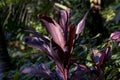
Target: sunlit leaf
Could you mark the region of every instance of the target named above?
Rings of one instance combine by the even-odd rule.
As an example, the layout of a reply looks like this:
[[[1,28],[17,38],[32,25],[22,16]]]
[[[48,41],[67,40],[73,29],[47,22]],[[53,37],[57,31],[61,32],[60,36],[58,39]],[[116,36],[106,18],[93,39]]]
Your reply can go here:
[[[56,6],[62,9],[67,9],[69,8],[64,5],[57,3],[55,3],[55,7]]]
[[[84,30],[86,19],[89,12],[90,11],[86,12],[86,13],[80,22],[78,23],[76,31],[76,36],[77,34],[76,38],[78,38],[79,34]]]
[[[115,31],[117,32],[111,33],[110,38],[112,39],[116,39],[120,38],[120,31]]]
[[[57,22],[49,17],[46,16],[42,14],[39,14],[38,16],[41,21],[42,21],[45,26],[46,30],[50,33],[53,39],[56,43],[57,44],[64,50],[64,47],[66,42],[65,41],[64,34],[63,30]]]

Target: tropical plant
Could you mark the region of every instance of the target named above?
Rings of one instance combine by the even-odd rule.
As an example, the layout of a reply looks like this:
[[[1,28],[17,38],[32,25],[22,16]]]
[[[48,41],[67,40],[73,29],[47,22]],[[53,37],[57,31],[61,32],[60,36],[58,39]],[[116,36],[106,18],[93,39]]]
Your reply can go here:
[[[82,33],[80,38],[74,40],[73,50],[71,56],[71,60],[73,64],[70,65],[69,71],[70,77],[69,75],[68,75],[71,79],[75,77],[73,73],[76,69],[76,74],[81,72],[77,71],[79,68],[82,69],[81,74],[78,74],[75,78],[76,80],[82,74],[81,79],[86,79],[86,78],[90,79],[90,80],[94,78],[98,79],[104,76],[106,80],[118,80],[120,77],[120,56],[119,51],[120,53],[120,49],[117,45],[119,46],[120,42],[119,41],[119,36],[120,16],[120,0],[67,0],[16,0],[1,0],[0,3],[0,34],[0,65],[0,69],[2,73],[0,73],[0,80],[19,80],[17,79],[24,80],[42,80],[44,79],[38,76],[41,76],[46,77],[43,74],[45,70],[46,69],[46,71],[54,77],[57,75],[55,66],[55,62],[53,60],[49,60],[49,58],[44,54],[42,54],[46,52],[40,52],[37,50],[33,48],[33,49],[27,46],[26,45],[22,40],[23,35],[29,35],[20,28],[22,27],[27,28],[26,27],[40,33],[40,34],[44,35],[48,35],[50,38],[49,40],[51,41],[51,35],[47,34],[42,26],[41,22],[39,22],[37,17],[36,16],[39,12],[47,15],[53,17],[51,18],[57,19],[56,15],[60,9],[65,9],[69,7],[72,11],[68,24],[71,22],[75,24],[77,24],[81,19],[83,15],[86,11],[87,9],[92,8],[89,12],[88,18],[87,19],[85,31]],[[101,66],[99,59],[101,56],[100,54],[104,53],[105,49],[109,49],[109,45],[112,51],[112,55],[111,60],[105,62],[105,67]],[[30,73],[33,73],[37,75],[37,78],[33,75],[27,74],[28,75],[21,74],[19,70],[24,67],[30,66],[33,65],[32,68],[34,71]],[[92,54],[98,55],[97,62],[96,64],[94,60],[93,60],[95,56]],[[116,32],[112,34],[110,38],[105,35],[115,31],[117,31],[117,33]],[[41,63],[45,63],[37,66],[33,64],[38,64]],[[31,35],[36,37],[37,36],[33,34],[29,34],[30,37]],[[9,61],[11,61],[12,65],[12,66],[9,65]],[[3,73],[3,71],[5,71],[9,70],[10,68],[10,71]],[[100,70],[98,72],[98,66],[100,66]],[[9,54],[11,58],[11,60],[9,60],[9,59]],[[39,73],[40,69],[43,72]],[[85,71],[89,71],[85,74],[84,73]],[[117,34],[118,35],[113,36],[113,34]],[[109,43],[105,44],[107,40]],[[80,67],[76,67],[77,64]],[[27,69],[29,71],[31,67]],[[108,41],[108,37],[109,39],[111,41]],[[50,70],[47,69],[47,67],[49,68]],[[89,74],[93,74],[94,75],[89,75]],[[111,42],[113,42],[112,44],[111,46]],[[56,49],[55,45],[54,48]],[[72,78],[70,76],[71,76],[73,76]],[[8,47],[8,52],[7,50]],[[55,52],[58,53],[60,52]],[[96,53],[101,53],[99,54]]]
[[[105,74],[104,69],[105,71],[105,65],[107,62],[111,57],[112,53],[111,51],[110,44],[107,44],[104,49],[100,52],[97,50],[92,49],[92,65],[94,66],[89,67],[87,66],[82,64],[78,64],[76,61],[76,59],[73,59],[72,54],[73,53],[74,45],[80,34],[84,29],[86,19],[89,11],[85,14],[82,20],[80,21],[76,27],[75,26],[74,24],[71,24],[68,26],[67,27],[70,13],[70,9],[66,9],[68,10],[62,10],[60,11],[60,15],[58,23],[53,19],[49,18],[51,17],[46,16],[43,14],[39,14],[38,16],[41,22],[44,24],[47,31],[51,36],[53,38],[49,39],[48,37],[44,36],[37,32],[35,32],[32,30],[25,30],[25,31],[33,34],[35,36],[30,36],[24,37],[24,40],[28,45],[46,53],[50,59],[54,60],[56,65],[55,68],[55,73],[53,73],[43,64],[38,65],[37,67],[32,67],[24,68],[22,71],[22,73],[32,73],[41,76],[43,76],[51,80],[75,80],[81,78],[88,79],[86,78],[89,78],[84,76],[88,75],[92,76],[93,79],[96,79],[100,80],[102,77],[105,80]],[[70,68],[73,66],[75,67],[74,71],[70,72]]]
[[[35,37],[25,37],[24,39],[26,43],[30,46],[34,47],[46,53],[49,57],[55,61],[56,65],[56,72],[58,73],[57,75],[59,79],[65,80],[69,79],[68,75],[70,75],[69,73],[69,69],[72,63],[71,62],[71,55],[73,51],[73,47],[75,39],[77,39],[79,35],[83,30],[85,25],[85,21],[88,13],[88,11],[83,18],[77,26],[77,30],[76,27],[75,28],[74,24],[70,24],[68,28],[67,24],[68,26],[68,22],[69,18],[68,20],[70,13],[70,9],[66,10],[61,10],[60,15],[59,21],[58,23],[54,20],[49,17],[48,17],[43,14],[39,14],[38,16],[45,26],[45,27],[48,32],[52,37],[52,39],[51,40],[46,37],[47,36],[42,36],[41,34],[28,30],[25,31],[29,32],[37,36]],[[25,70],[21,71],[24,72],[25,72]]]

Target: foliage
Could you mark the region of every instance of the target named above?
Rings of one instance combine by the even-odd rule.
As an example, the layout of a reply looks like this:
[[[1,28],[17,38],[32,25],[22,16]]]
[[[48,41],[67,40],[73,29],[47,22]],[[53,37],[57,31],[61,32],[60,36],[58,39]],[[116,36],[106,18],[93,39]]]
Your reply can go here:
[[[93,2],[89,3],[89,1],[94,1],[92,0],[36,0],[8,0],[1,0],[0,3],[0,23],[4,29],[5,35],[6,33],[6,38],[8,42],[8,51],[10,56],[12,60],[12,68],[9,72],[1,73],[0,76],[0,80],[5,80],[3,79],[12,80],[43,80],[43,78],[36,76],[28,74],[21,74],[20,72],[22,68],[33,66],[31,67],[35,67],[41,63],[44,63],[52,72],[56,72],[54,70],[55,63],[49,59],[46,55],[43,54],[43,52],[40,52],[35,49],[28,47],[22,40],[23,36],[27,35],[29,36],[33,36],[33,34],[29,34],[23,31],[23,28],[28,29],[39,32],[49,37],[50,39],[50,35],[46,33],[45,29],[42,24],[38,21],[37,14],[40,13],[45,14],[57,20],[57,15],[60,10],[63,9],[63,6],[66,8],[70,8],[72,11],[70,19],[70,21],[68,24],[72,22],[76,25],[82,18],[84,14],[88,9],[88,7]],[[91,35],[89,28],[89,24],[87,23],[91,22],[91,18],[92,19],[90,14],[88,14],[88,16],[85,29],[83,30],[85,31],[80,34],[82,36],[76,40],[73,51],[72,56],[76,59],[76,63],[85,65],[91,68],[91,67],[93,63],[91,58],[92,54],[91,50],[96,50],[101,53],[102,53],[110,38],[105,38],[102,43],[96,46],[95,44],[97,41],[95,40],[101,36],[100,32],[94,36],[91,37],[87,35]],[[107,28],[109,35],[115,31],[119,31],[120,21],[119,17],[120,9],[120,0],[102,0],[100,1],[104,1],[104,6],[100,11],[100,13],[103,19],[103,23],[105,28]],[[119,54],[120,50],[118,46],[118,42],[114,42],[117,40],[112,40],[113,42],[111,45],[111,39],[110,42],[111,46],[110,47],[112,51],[112,55],[111,59],[107,64],[105,68],[105,74],[106,80],[110,80],[110,79],[114,80],[119,78],[120,70],[119,65],[120,67],[120,56]],[[71,66],[69,73],[70,71],[70,73],[74,71],[75,67]],[[55,5],[56,3],[62,6]],[[82,68],[84,67],[85,69],[85,66],[81,66]],[[88,76],[90,80],[90,78],[88,75],[87,78]]]
[[[34,47],[46,53],[49,57],[55,61],[56,67],[57,69],[56,70],[58,74],[56,75],[61,76],[57,78],[59,79],[66,80],[68,79],[69,71],[70,66],[71,68],[70,64],[75,64],[70,62],[73,60],[71,60],[71,56],[73,49],[73,47],[75,39],[75,35],[76,35],[76,39],[78,38],[79,34],[83,31],[85,24],[86,17],[88,13],[88,12],[86,13],[84,17],[77,26],[77,30],[76,27],[72,24],[71,24],[68,26],[67,26],[69,18],[70,11],[69,9],[67,10],[61,10],[59,21],[59,23],[58,23],[54,20],[49,17],[46,16],[42,14],[39,14],[38,16],[42,22],[43,22],[46,27],[46,30],[51,34],[52,38],[52,39],[49,40],[49,39],[43,36],[42,35],[32,31],[27,30],[27,32],[29,32],[35,35],[37,37],[25,37],[25,41],[29,46]],[[24,73],[30,73],[38,71],[39,69],[35,71],[35,70],[32,69],[34,68],[27,68],[22,71]],[[48,75],[49,76],[45,76],[48,78],[53,79],[55,78],[53,76],[52,78],[49,71],[49,75],[48,73],[45,68],[45,70],[43,72],[39,72],[39,73]]]
[[[103,79],[105,80],[105,69],[108,62],[112,55],[110,44],[106,44],[108,45],[101,51],[101,54],[99,51],[92,49],[92,66],[89,67],[85,65],[76,63],[76,60],[72,59],[73,58],[71,54],[73,53],[73,49],[74,49],[73,45],[76,44],[73,42],[77,42],[74,40],[78,39],[79,34],[83,31],[85,24],[86,17],[88,13],[88,11],[83,18],[76,27],[72,24],[68,27],[67,24],[70,11],[69,9],[67,10],[62,10],[60,13],[59,23],[49,17],[46,16],[42,14],[39,14],[38,16],[45,26],[47,31],[49,32],[52,37],[52,39],[49,39],[45,36],[43,36],[40,34],[30,30],[26,30],[26,31],[35,35],[35,37],[25,37],[24,40],[28,45],[44,52],[50,57],[50,59],[54,60],[55,64],[56,64],[55,73],[53,73],[43,64],[41,64],[36,67],[29,67],[22,70],[22,73],[31,73],[40,76],[42,76],[48,79],[53,80],[72,80],[85,78],[86,79],[90,79],[85,75],[89,74],[90,75],[89,77],[96,80]],[[118,39],[117,41],[119,44],[119,32],[118,32],[111,34],[111,38],[114,39]],[[74,71],[70,73],[69,71],[71,66],[75,66],[75,70],[72,70]],[[55,74],[57,75],[54,75]]]

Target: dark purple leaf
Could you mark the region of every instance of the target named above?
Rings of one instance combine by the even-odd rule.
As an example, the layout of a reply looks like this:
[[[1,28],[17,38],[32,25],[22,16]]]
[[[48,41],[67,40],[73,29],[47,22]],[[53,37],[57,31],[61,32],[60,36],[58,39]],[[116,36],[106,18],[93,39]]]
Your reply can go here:
[[[65,45],[69,46],[69,49],[68,49],[70,53],[72,52],[74,40],[75,38],[76,27],[72,24],[70,24],[68,28],[68,37],[67,44]]]
[[[84,30],[86,19],[89,11],[87,12],[86,13],[80,22],[78,23],[76,31],[76,38],[78,38],[79,34]]]
[[[98,64],[94,66],[95,68],[96,69],[91,71],[95,73],[95,75],[100,76],[102,73],[103,75],[103,70],[101,66]]]
[[[23,69],[22,68],[21,73],[27,74],[25,73],[33,74],[37,76],[38,76],[50,79],[54,78],[53,74],[52,73],[44,64],[40,64],[40,65],[29,67]]]
[[[53,56],[53,58],[57,65],[61,65],[63,61],[62,61],[61,56],[59,56],[63,54],[63,52],[62,49],[60,48],[60,52],[58,52],[59,50],[58,49],[56,50],[56,49],[54,49],[52,42],[50,43],[50,49]],[[59,46],[58,47],[59,47]],[[58,51],[57,51],[58,50]],[[61,53],[62,53],[62,54]]]
[[[45,16],[46,15],[39,14],[38,16],[45,26],[47,31],[50,33],[55,43],[59,45],[63,50],[64,51],[65,44],[66,42],[64,36],[64,34],[63,30],[57,22],[49,17]]]
[[[112,56],[112,52],[110,47],[108,47],[107,50],[107,60],[110,60]]]
[[[108,57],[111,58],[112,53],[110,49],[111,49],[110,46],[106,46],[102,52],[100,59],[100,63],[103,64],[107,63],[106,62]]]
[[[71,80],[73,80],[78,79],[82,77],[86,74],[89,73],[89,68],[87,66],[83,65],[76,65],[75,70],[72,75],[71,78]]]

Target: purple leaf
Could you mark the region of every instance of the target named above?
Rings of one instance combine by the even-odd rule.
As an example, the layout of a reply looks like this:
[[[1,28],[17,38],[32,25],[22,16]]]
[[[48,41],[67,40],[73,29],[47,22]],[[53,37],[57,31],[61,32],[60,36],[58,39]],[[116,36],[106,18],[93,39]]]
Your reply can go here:
[[[28,73],[35,73],[36,69],[33,67],[29,67],[22,69],[21,73],[27,74]]]
[[[120,31],[115,31],[117,32],[111,33],[110,37],[111,39],[115,39],[115,40],[120,38]]]
[[[83,65],[79,65],[77,64],[75,68],[75,70],[72,75],[71,78],[71,80],[73,80],[78,79],[82,77],[86,74],[89,73],[89,68],[87,66]]]
[[[45,41],[45,42],[50,43],[50,39],[46,36],[44,36],[41,34],[32,30],[24,30],[27,32],[35,35],[36,37],[41,38]]]
[[[27,74],[25,73],[33,74],[37,76],[38,76],[50,79],[54,78],[54,76],[53,76],[51,71],[43,64],[40,64],[40,65],[29,67],[23,69],[22,68],[21,73]]]
[[[59,57],[57,53],[56,55],[56,53],[53,49],[51,43],[46,43],[42,37],[41,38],[39,37],[40,38],[36,37],[24,37],[24,41],[30,46],[35,48],[46,53],[51,59],[55,60],[55,62],[60,62],[60,58]],[[45,38],[45,37],[44,36],[44,38]]]
[[[41,48],[45,47],[48,48],[49,48],[49,44],[46,44],[44,40],[41,38],[35,37],[31,37],[27,36],[22,39],[30,46],[33,47],[42,51],[47,51]]]
[[[120,31],[115,31],[117,32],[111,33],[110,38],[114,40],[115,40],[115,43],[116,41],[119,47],[120,45]]]
[[[58,57],[58,54],[55,53],[55,51],[53,50],[52,45],[49,39],[47,36],[43,36],[40,33],[38,33],[31,30],[25,30],[25,31],[33,34],[38,37],[37,38],[41,38],[42,39],[37,42],[36,44],[35,42],[33,42],[31,43],[31,42],[28,41],[28,43],[27,44],[32,47],[37,48],[39,50],[44,52],[47,53],[48,56],[56,61],[55,62],[60,62],[60,58]],[[43,42],[44,43],[44,46],[42,45],[37,44],[37,43]],[[25,41],[27,39],[27,37],[24,38]],[[32,43],[34,43],[33,45]],[[26,39],[25,38],[26,38]],[[28,39],[29,40],[29,39]],[[42,40],[42,41],[41,41]],[[46,47],[45,47],[46,46]],[[47,47],[48,46],[48,47]]]
[[[64,37],[64,33],[63,30],[57,22],[49,17],[45,16],[46,15],[39,14],[38,16],[45,26],[47,31],[50,33],[55,43],[59,45],[63,50],[64,52],[64,47],[66,42]]]
[[[50,44],[46,44],[46,43],[42,38],[34,37],[24,37],[23,41],[24,40],[30,47],[33,47],[37,49],[46,53],[49,57],[53,58],[52,52],[51,52],[50,48]]]
[[[72,51],[74,42],[75,36],[76,28],[74,24],[70,24],[68,28],[68,35],[67,44],[65,45],[69,46],[69,49],[68,49],[71,54]]]
[[[59,65],[56,65],[56,71],[57,75],[60,79],[61,80],[67,80],[68,76],[68,69],[63,67]]]
[[[112,56],[112,52],[110,47],[108,47],[107,50],[107,60],[110,60]]]
[[[70,12],[72,10],[68,9],[66,10],[61,10],[60,13],[59,20],[59,24],[63,30],[64,32],[65,41],[67,39],[68,31],[67,27],[68,28],[67,24],[68,26],[68,23]]]
[[[120,43],[120,38],[115,41],[119,43]]]
[[[92,56],[93,54],[92,58],[95,64],[96,62],[96,64],[99,63],[100,58],[101,54],[98,50],[92,49]]]
[[[59,23],[63,30],[66,31],[67,30],[67,26],[68,20],[70,13],[70,9],[66,9],[68,10],[61,10],[60,12]]]
[[[58,80],[64,80],[63,75],[62,75],[62,70],[60,70],[60,68],[58,68],[57,66],[55,70],[56,70],[56,75],[57,75]],[[61,69],[62,69],[62,68]]]
[[[110,46],[106,46],[103,51],[100,58],[100,62],[101,64],[105,64],[109,56],[109,60],[111,58],[112,54],[111,50],[109,49],[111,49]]]
[[[64,53],[60,46],[57,44],[52,40],[51,41],[51,48],[53,48],[54,52],[58,54],[59,57],[61,62],[63,63],[63,58],[64,60],[63,56],[64,58]]]
[[[78,23],[76,31],[76,36],[77,34],[76,39],[77,39],[79,35],[84,29],[87,16],[89,11],[87,12],[86,13],[80,22]]]

